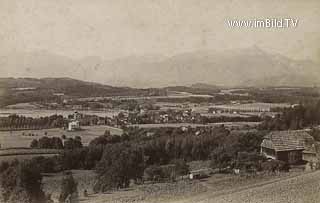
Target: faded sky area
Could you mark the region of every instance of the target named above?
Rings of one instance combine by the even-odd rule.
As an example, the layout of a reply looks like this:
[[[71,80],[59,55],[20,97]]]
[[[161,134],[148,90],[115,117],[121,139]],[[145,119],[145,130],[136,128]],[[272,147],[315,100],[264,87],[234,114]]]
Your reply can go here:
[[[294,58],[306,58],[318,60],[320,52],[318,45],[320,41],[319,33],[320,1],[314,0],[303,1],[297,0],[272,1],[238,0],[221,1],[215,0],[142,0],[136,1],[128,0],[12,0],[0,0],[0,33],[1,55],[13,52],[27,52],[43,50],[75,58],[90,56],[98,56],[109,59],[132,55],[156,54],[165,55],[173,55],[178,53],[204,49],[216,50],[241,48],[256,45],[266,50],[275,51]],[[267,18],[291,17],[299,19],[299,26],[294,29],[273,30],[263,29],[256,30],[244,29],[231,29],[226,26],[226,19]]]
[[[106,79],[100,77],[102,72],[107,73],[115,69],[113,65],[97,66],[99,60],[111,60],[130,57],[142,57],[148,61],[151,57],[153,61],[167,56],[204,51],[211,51],[222,52],[226,50],[244,50],[251,47],[257,47],[270,54],[279,54],[295,60],[311,60],[316,63],[320,64],[320,23],[320,0],[302,0],[272,0],[268,1],[262,0],[133,0],[0,0],[0,77],[23,76],[33,77],[66,76],[95,81],[108,82],[112,80],[117,80],[113,84],[126,85],[122,76],[126,71],[119,70]],[[297,28],[277,29],[261,28],[257,29],[241,28],[230,28],[227,24],[227,20],[265,19],[266,18],[293,18],[299,20]],[[104,70],[94,75],[89,75],[90,70],[97,67]],[[56,72],[47,71],[55,65]],[[51,61],[46,68],[42,68],[47,61]],[[85,68],[77,69],[78,66],[87,67],[91,69]],[[135,80],[140,82],[141,78],[137,76]],[[203,79],[199,75],[198,82]],[[132,79],[128,74],[127,79]],[[81,71],[81,75],[77,71]]]

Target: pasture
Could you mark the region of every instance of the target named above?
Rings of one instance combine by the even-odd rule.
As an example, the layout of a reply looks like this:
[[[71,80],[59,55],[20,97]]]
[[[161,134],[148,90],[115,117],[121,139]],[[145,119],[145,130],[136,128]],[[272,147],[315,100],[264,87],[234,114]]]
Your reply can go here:
[[[0,131],[0,140],[1,148],[20,148],[29,147],[32,140],[41,138],[47,134],[46,136],[51,137],[59,137],[61,138],[63,134],[68,138],[73,138],[76,136],[80,136],[82,140],[83,145],[87,145],[95,138],[104,134],[105,130],[109,130],[112,134],[121,135],[123,131],[121,129],[108,126],[98,125],[100,126],[82,126],[83,130],[79,131],[67,131],[60,128],[49,129],[35,130],[10,131]]]

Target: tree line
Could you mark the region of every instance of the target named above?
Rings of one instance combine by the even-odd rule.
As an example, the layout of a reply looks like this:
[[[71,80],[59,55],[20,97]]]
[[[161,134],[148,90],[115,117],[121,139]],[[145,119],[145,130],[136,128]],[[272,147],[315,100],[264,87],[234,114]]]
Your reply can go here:
[[[59,128],[63,127],[67,125],[67,121],[64,119],[62,115],[56,115],[48,116],[37,118],[27,117],[20,115],[14,115],[16,114],[5,117],[0,118],[0,129],[7,130],[12,130],[33,129],[42,129],[55,128]]]
[[[0,176],[1,196],[0,201],[7,203],[53,203],[53,201],[50,194],[44,192],[42,183],[43,177],[43,168],[38,161],[44,157],[37,157],[30,160],[18,161],[16,160],[10,163],[6,162],[2,162],[0,165]],[[63,203],[67,201],[73,203],[78,202],[78,194],[77,183],[70,172],[65,172],[60,186],[61,190],[59,197],[59,202]]]
[[[279,114],[273,118],[269,117],[265,119],[259,127],[260,129],[269,130],[295,130],[302,129],[306,127],[310,127],[320,125],[320,101],[316,101],[318,102],[307,103],[296,105],[293,107],[283,109],[283,111]]]
[[[211,160],[212,164],[212,168],[223,168],[227,166],[235,167],[240,165],[246,158],[239,159],[239,154],[248,158],[254,164],[256,159],[262,159],[259,155],[259,147],[264,135],[258,132],[234,133],[221,126],[222,127],[194,128],[165,128],[149,130],[134,128],[130,128],[126,129],[123,135],[113,135],[108,131],[103,135],[93,139],[87,147],[66,147],[64,142],[64,152],[58,156],[38,159],[37,162],[42,172],[57,172],[74,169],[84,169],[95,170],[97,174],[97,180],[93,190],[98,191],[104,191],[112,189],[128,187],[131,180],[139,184],[146,180],[151,181],[174,180],[177,176],[188,174],[188,170],[187,162],[198,160]],[[50,142],[47,137],[38,141],[43,146],[51,145],[57,142],[52,137]],[[249,165],[244,168],[257,167],[253,164]],[[57,146],[62,147],[60,142]]]

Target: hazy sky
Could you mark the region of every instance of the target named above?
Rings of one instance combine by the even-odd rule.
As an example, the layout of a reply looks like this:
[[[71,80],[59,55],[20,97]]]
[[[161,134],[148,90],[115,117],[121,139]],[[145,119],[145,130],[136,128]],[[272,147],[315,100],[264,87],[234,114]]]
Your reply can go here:
[[[319,62],[320,54],[319,46],[320,42],[320,0],[268,0],[218,0],[69,0],[0,0],[0,55],[7,55],[13,52],[29,52],[44,50],[74,58],[81,58],[87,56],[98,56],[109,59],[132,55],[151,55],[155,54],[164,55],[173,55],[177,53],[206,49],[215,50],[234,49],[256,45],[267,51],[277,52],[293,58],[310,59]],[[298,27],[289,29],[232,29],[227,26],[226,19],[282,18],[287,17],[299,19]]]

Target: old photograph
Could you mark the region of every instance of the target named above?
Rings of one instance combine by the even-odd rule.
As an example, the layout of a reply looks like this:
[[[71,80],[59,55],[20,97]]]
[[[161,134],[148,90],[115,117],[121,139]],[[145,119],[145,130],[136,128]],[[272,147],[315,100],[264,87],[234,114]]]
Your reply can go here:
[[[320,203],[320,0],[94,0],[0,0],[0,203]]]

